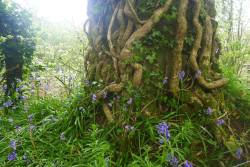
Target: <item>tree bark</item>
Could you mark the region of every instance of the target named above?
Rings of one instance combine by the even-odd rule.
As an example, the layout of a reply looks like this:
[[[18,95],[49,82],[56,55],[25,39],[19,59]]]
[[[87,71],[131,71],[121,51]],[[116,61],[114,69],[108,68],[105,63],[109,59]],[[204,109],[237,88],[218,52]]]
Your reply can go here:
[[[84,28],[89,40],[89,48],[85,60],[86,78],[91,82],[95,81],[102,84],[96,89],[94,89],[92,99],[100,101],[102,106],[98,108],[101,112],[104,119],[104,124],[115,122],[123,125],[127,122],[135,123],[138,115],[142,114],[149,117],[153,115],[156,116],[166,112],[175,110],[164,101],[165,97],[176,99],[178,102],[180,110],[186,112],[196,112],[203,111],[208,108],[212,108],[214,112],[213,117],[214,120],[220,119],[225,115],[223,112],[225,107],[223,91],[220,89],[228,83],[228,79],[223,78],[218,67],[218,61],[221,51],[221,44],[216,34],[218,24],[215,19],[216,15],[215,4],[214,0],[171,0],[161,1],[156,0],[155,4],[148,3],[149,0],[88,0],[88,14],[89,18]],[[215,131],[214,135],[217,139],[226,143],[227,133],[221,128],[212,125]],[[142,9],[148,4],[146,11]],[[132,112],[127,112],[128,107]]]

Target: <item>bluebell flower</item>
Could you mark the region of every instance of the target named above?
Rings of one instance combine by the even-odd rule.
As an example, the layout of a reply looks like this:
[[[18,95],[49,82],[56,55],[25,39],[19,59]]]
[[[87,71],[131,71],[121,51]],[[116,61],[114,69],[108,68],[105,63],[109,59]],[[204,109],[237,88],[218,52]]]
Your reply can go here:
[[[178,76],[181,81],[183,81],[185,76],[185,71],[180,71],[182,72],[179,72]]]
[[[6,108],[7,108],[13,105],[13,102],[10,100],[9,100],[2,105]]]
[[[217,126],[220,126],[225,124],[225,121],[222,119],[218,119],[216,122]]]
[[[94,102],[98,99],[97,98],[96,94],[93,94],[92,97],[92,102]]]
[[[24,101],[28,98],[26,96],[20,96],[19,99]]]
[[[131,98],[129,98],[129,100],[127,102],[128,105],[131,105],[133,103],[133,99]]]
[[[243,149],[242,148],[238,148],[236,151],[235,155],[237,159],[241,159],[241,158],[243,154]]]
[[[167,160],[172,167],[178,167],[179,162],[177,158],[174,156],[170,154],[167,156]]]
[[[196,71],[195,76],[195,78],[199,78],[200,77],[202,73],[201,70],[197,70],[199,71]]]
[[[17,155],[15,151],[11,153],[8,155],[8,160],[11,161],[15,160],[17,157]]]
[[[16,141],[15,140],[11,140],[9,146],[14,150],[16,150]]]
[[[168,82],[168,77],[165,77],[163,80],[163,85],[166,85]]]
[[[211,115],[212,115],[213,111],[212,108],[208,107],[206,111],[206,114]]]
[[[166,139],[167,140],[171,139],[170,138],[169,125],[165,122],[161,122],[163,123],[160,123],[156,126],[158,134],[164,136]]]
[[[186,160],[184,163],[184,167],[193,167],[193,165],[189,162]]]

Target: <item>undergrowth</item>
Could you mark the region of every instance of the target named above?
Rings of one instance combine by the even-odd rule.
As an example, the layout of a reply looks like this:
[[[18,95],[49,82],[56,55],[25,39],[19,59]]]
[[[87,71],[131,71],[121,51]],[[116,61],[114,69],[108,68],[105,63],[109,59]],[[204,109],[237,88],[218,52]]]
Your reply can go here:
[[[118,123],[108,124],[100,124],[98,109],[99,105],[88,91],[78,90],[68,97],[54,97],[50,95],[43,97],[32,95],[18,104],[2,108],[0,126],[0,166],[7,167],[18,166],[49,166],[100,167],[117,166],[140,167],[183,166],[188,163],[192,163],[195,166],[200,166],[209,167],[218,164],[222,166],[232,167],[238,164],[243,164],[249,160],[249,139],[250,115],[249,111],[250,107],[250,93],[244,85],[231,74],[225,74],[231,77],[231,81],[224,90],[228,108],[233,112],[230,115],[231,126],[237,138],[237,148],[230,149],[220,143],[211,132],[208,123],[211,119],[205,110],[198,112],[189,111],[183,112],[180,109],[181,105],[173,99],[166,100],[166,103],[177,110],[156,115],[148,116],[143,114],[137,113],[136,120],[133,124],[124,124]],[[162,136],[158,129],[160,125],[166,126],[170,136]],[[124,104],[127,100],[121,100]]]

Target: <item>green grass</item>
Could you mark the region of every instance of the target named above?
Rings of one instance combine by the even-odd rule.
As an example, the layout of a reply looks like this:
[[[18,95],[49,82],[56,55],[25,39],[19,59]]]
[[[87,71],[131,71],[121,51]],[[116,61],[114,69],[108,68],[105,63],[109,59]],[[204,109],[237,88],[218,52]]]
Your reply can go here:
[[[16,109],[9,109],[7,114],[1,111],[0,148],[0,166],[7,167],[17,166],[18,167],[27,166],[50,167],[54,166],[95,167],[121,166],[136,167],[152,167],[171,166],[166,158],[170,155],[177,157],[179,161],[179,166],[182,166],[185,160],[192,162],[194,166],[209,167],[218,164],[230,167],[243,162],[249,158],[245,151],[247,150],[249,131],[246,127],[249,127],[249,94],[240,97],[241,89],[245,90],[244,86],[240,87],[239,83],[235,80],[231,80],[230,84],[224,89],[229,109],[237,109],[237,119],[230,118],[231,121],[242,122],[245,124],[240,124],[241,130],[237,135],[237,146],[244,148],[244,159],[238,160],[234,157],[235,152],[219,141],[213,133],[210,125],[211,119],[203,111],[197,112],[190,111],[183,113],[177,108],[181,107],[173,99],[169,99],[166,103],[172,105],[176,111],[162,113],[158,115],[147,116],[138,112],[136,120],[132,125],[135,129],[129,130],[125,129],[125,124],[118,122],[111,124],[99,124],[98,119],[102,114],[98,113],[99,103],[95,104],[91,102],[91,98],[87,92],[75,93],[68,97],[55,97],[49,96],[42,98],[32,96],[23,103],[18,105]],[[166,122],[171,126],[169,128],[171,136],[169,140],[163,140],[162,144],[158,143],[162,138],[157,132],[156,125],[162,122]],[[11,139],[17,142],[16,154],[17,152],[17,159],[13,161],[8,161],[8,155],[14,150],[9,146]],[[27,118],[31,115],[33,116],[32,122]],[[30,130],[31,124],[37,128]],[[61,138],[63,133],[65,137],[64,141]],[[22,127],[17,131],[16,126]],[[28,159],[23,159],[24,155]],[[10,121],[12,117],[13,122]]]

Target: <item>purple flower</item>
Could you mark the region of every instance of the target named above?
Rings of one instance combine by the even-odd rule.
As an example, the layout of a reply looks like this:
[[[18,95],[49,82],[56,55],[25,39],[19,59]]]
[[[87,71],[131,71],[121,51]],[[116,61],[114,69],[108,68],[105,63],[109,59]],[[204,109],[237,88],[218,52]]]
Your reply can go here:
[[[92,102],[94,103],[97,99],[97,98],[96,94],[93,94],[92,97]]]
[[[11,161],[15,160],[17,157],[17,155],[15,151],[11,153],[8,155],[8,160]]]
[[[178,167],[179,162],[177,158],[174,156],[170,154],[167,156],[167,160],[172,167]]]
[[[185,71],[180,71],[182,72],[179,72],[178,76],[181,81],[183,81],[183,80],[185,76]]]
[[[11,140],[9,146],[14,150],[16,150],[16,141],[15,140]]]
[[[64,132],[60,134],[60,140],[64,141],[65,139],[66,141],[65,133]]]
[[[34,114],[32,114],[28,116],[28,121],[31,122],[32,122],[34,116],[32,115]]]
[[[165,77],[163,80],[163,85],[166,85],[168,82],[168,77]]]
[[[7,108],[13,105],[13,102],[10,100],[9,100],[2,105],[6,108]]]
[[[129,98],[129,100],[127,102],[128,105],[131,105],[133,103],[133,99],[131,98]]]
[[[206,111],[207,116],[208,115],[212,115],[213,111],[212,108],[208,107]]]
[[[132,131],[134,128],[134,126],[128,125],[126,125],[125,128],[126,131]]]
[[[218,119],[216,122],[217,126],[220,126],[226,123],[225,122],[223,119]]]
[[[186,160],[184,163],[184,167],[193,167],[193,165],[189,162]]]
[[[22,100],[26,100],[28,98],[25,96],[20,96],[19,99]]]
[[[166,122],[161,122],[163,123],[159,123],[156,127],[157,128],[158,134],[164,136],[168,141],[170,137],[169,126]]]
[[[196,71],[195,78],[199,78],[200,77],[202,73],[201,70],[197,70],[199,71]]]
[[[241,159],[243,153],[243,149],[241,148],[239,148],[237,149],[235,154],[237,159]]]

